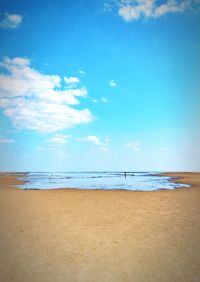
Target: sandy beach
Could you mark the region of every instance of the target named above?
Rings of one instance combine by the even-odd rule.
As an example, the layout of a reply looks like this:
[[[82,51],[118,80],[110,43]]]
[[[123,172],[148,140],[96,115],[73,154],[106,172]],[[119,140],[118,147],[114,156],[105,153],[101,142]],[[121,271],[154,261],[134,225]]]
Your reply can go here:
[[[172,282],[200,282],[200,173],[174,173],[169,175],[177,177],[179,182],[192,184],[192,188],[183,188],[175,190],[162,190],[151,192],[107,191],[93,191],[73,189],[45,190],[18,190],[13,186],[19,183],[14,174],[6,174],[0,173],[0,281],[5,282],[9,281],[20,282],[99,282]]]

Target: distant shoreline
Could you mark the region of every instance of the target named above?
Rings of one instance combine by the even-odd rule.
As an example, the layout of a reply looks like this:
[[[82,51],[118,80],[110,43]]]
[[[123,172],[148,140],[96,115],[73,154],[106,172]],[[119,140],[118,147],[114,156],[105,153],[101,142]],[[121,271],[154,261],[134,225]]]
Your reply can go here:
[[[177,176],[176,172],[172,174],[168,173],[138,172],[126,172],[125,178],[123,172],[116,171],[114,172],[107,172],[68,172],[64,173],[60,172],[47,172],[43,173],[33,172],[25,172],[27,173],[20,172],[4,173],[0,173],[0,176],[4,178],[6,177],[18,180],[16,184],[17,188],[28,190],[40,190],[69,189],[92,190],[97,190],[130,191],[134,192],[139,191],[143,192],[148,191],[152,192],[159,190],[170,190],[186,188],[191,184],[184,181],[177,181],[181,178]],[[172,179],[158,179],[161,177],[166,177],[166,176]],[[157,181],[154,177],[158,177]],[[148,186],[148,180],[149,182],[149,189]],[[69,187],[65,184],[68,183]],[[183,186],[179,185],[183,183]]]

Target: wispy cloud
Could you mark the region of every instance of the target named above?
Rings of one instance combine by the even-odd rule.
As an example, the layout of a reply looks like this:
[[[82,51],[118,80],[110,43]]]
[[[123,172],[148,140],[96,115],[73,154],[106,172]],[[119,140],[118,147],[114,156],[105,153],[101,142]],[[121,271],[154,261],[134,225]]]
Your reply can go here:
[[[116,87],[117,86],[116,82],[112,79],[108,82],[111,87]]]
[[[102,97],[98,100],[96,99],[92,99],[92,102],[96,104],[99,102],[106,103],[108,102],[108,99],[106,97]]]
[[[106,2],[104,3],[104,7],[103,11],[106,12],[111,12],[113,7],[112,3]]]
[[[107,146],[110,141],[110,139],[106,138],[102,141],[98,136],[94,135],[90,135],[88,136],[75,139],[78,141],[85,141],[90,142],[96,145],[103,146]]]
[[[141,151],[141,146],[139,142],[129,142],[131,143],[127,143],[126,146],[127,147],[131,149],[133,151],[137,152]]]
[[[87,89],[84,87],[72,89],[62,89],[61,84],[62,78],[57,75],[45,75],[30,67],[30,60],[23,58],[5,58],[0,65],[6,72],[0,73],[0,107],[4,109],[4,114],[11,119],[15,127],[21,129],[29,129],[47,133],[54,132],[72,127],[82,123],[87,123],[93,121],[93,116],[89,109],[76,109],[72,106],[80,103],[79,99],[80,97],[87,98]]]
[[[72,86],[76,86],[79,82],[80,84],[80,82],[79,78],[75,77],[64,77],[64,80],[67,85]]]
[[[174,13],[180,13],[186,11],[195,6],[199,4],[199,0],[195,1],[196,0],[182,0],[184,1],[172,0],[162,1],[162,2],[155,0],[114,0],[116,1],[112,1],[105,3],[105,10],[108,6],[107,11],[111,11],[115,7],[117,7],[118,13],[124,20],[128,22],[140,19],[141,18],[158,18],[165,15],[165,14]]]
[[[3,144],[7,144],[14,143],[16,142],[12,139],[9,139],[0,137],[0,143]]]
[[[101,102],[103,103],[107,103],[108,101],[109,100],[105,97],[101,97]]]
[[[23,16],[22,18],[22,16],[17,14],[12,14],[6,13],[1,17],[0,24],[0,28],[10,29],[14,29],[18,27],[21,24]]]
[[[104,153],[105,152],[109,152],[111,149],[107,146],[102,146],[99,148],[101,153],[102,151]]]
[[[71,138],[71,135],[59,134],[57,134],[48,139],[48,143],[49,142],[53,144],[60,145],[66,145],[64,144],[68,143],[69,138]]]
[[[99,137],[98,137],[94,135],[92,135],[84,137],[75,139],[78,141],[87,141],[93,143],[97,145],[100,145],[101,143]]]
[[[78,72],[83,75],[87,74],[86,73],[85,71],[81,70],[78,71]]]

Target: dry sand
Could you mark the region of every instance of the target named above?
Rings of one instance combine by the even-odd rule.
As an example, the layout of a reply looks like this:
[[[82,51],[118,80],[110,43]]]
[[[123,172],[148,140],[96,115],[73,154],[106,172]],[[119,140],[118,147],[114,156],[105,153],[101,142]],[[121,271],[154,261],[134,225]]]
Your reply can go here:
[[[150,192],[104,191],[71,190],[73,189],[38,191],[18,190],[10,186],[17,183],[14,174],[0,174],[0,281],[29,282],[77,282],[81,281],[88,282],[157,282],[171,281],[176,282],[200,282],[200,173],[179,173],[180,181],[193,184],[193,188],[185,188],[172,191],[165,190]]]

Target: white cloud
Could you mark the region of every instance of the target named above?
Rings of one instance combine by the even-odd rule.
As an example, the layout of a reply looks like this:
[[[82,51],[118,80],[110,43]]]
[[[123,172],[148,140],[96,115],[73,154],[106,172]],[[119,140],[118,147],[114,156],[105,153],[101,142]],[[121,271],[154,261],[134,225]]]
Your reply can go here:
[[[15,141],[11,139],[8,139],[0,137],[0,143],[3,144],[15,143]]]
[[[87,74],[86,73],[85,71],[81,70],[78,71],[78,72],[83,75]]]
[[[110,139],[106,138],[105,137],[104,141],[101,141],[100,138],[94,135],[90,135],[88,136],[80,138],[75,139],[78,141],[86,141],[96,144],[94,145],[106,146],[110,141]]]
[[[112,87],[116,87],[118,85],[116,83],[113,79],[109,81],[109,85]]]
[[[58,104],[66,103],[69,105],[76,105],[80,103],[80,101],[75,97],[87,97],[87,89],[84,87],[78,89],[74,89],[62,90],[63,91],[56,90],[56,91],[52,89],[45,91],[39,95],[40,97],[41,98],[54,103],[60,103]]]
[[[90,109],[77,109],[71,106],[80,104],[79,97],[87,98],[87,89],[84,87],[79,88],[62,90],[61,85],[61,77],[57,75],[45,75],[30,67],[30,59],[18,58],[11,59],[6,57],[0,66],[8,72],[0,73],[0,107],[4,109],[4,114],[11,119],[15,127],[22,129],[31,129],[40,132],[54,132],[72,127],[79,124],[89,122],[93,120],[93,116],[89,110]]]
[[[107,103],[108,101],[108,99],[104,97],[101,97],[101,101],[104,103]]]
[[[158,18],[166,14],[170,13],[174,13],[183,12],[197,5],[198,5],[199,1],[189,0],[185,0],[181,1],[177,0],[172,0],[162,1],[162,3],[161,3],[157,0],[117,0],[119,1],[114,1],[108,5],[107,3],[105,7],[109,7],[108,11],[111,11],[111,7],[117,6],[118,12],[118,13],[124,20],[128,22],[142,18]]]
[[[87,136],[85,139],[85,140],[93,143],[97,145],[101,145],[99,144],[101,143],[99,138],[96,136]]]
[[[75,84],[80,83],[80,82],[79,78],[75,77],[64,77],[64,80],[66,84]]]
[[[190,1],[183,1],[180,3],[179,3],[176,1],[172,0],[168,0],[166,3],[162,4],[155,9],[154,12],[154,17],[160,17],[164,15],[165,14],[170,13],[183,12],[187,9],[189,2]]]
[[[87,141],[93,143],[97,145],[100,145],[101,144],[100,140],[97,136],[93,135],[89,135],[91,136],[88,136],[76,139],[78,141]]]
[[[48,142],[58,145],[64,145],[69,141],[67,140],[71,137],[70,135],[60,134],[56,134],[56,135],[48,139]]]
[[[133,2],[132,5],[127,5],[125,4],[120,7],[118,12],[121,17],[126,21],[136,20],[142,16],[149,17],[151,17],[153,13],[154,4],[154,0],[140,0],[136,1]]]
[[[21,24],[22,20],[22,16],[17,14],[13,14],[5,13],[2,18],[0,22],[0,28],[8,28],[12,29],[16,28]]]
[[[101,97],[100,100],[102,103],[107,103],[108,101],[109,100],[105,97]],[[94,103],[98,103],[98,100],[96,99],[92,99],[93,104]]]
[[[127,143],[126,146],[127,147],[131,149],[133,151],[137,152],[141,151],[141,147],[139,142],[129,142],[131,143]]]

